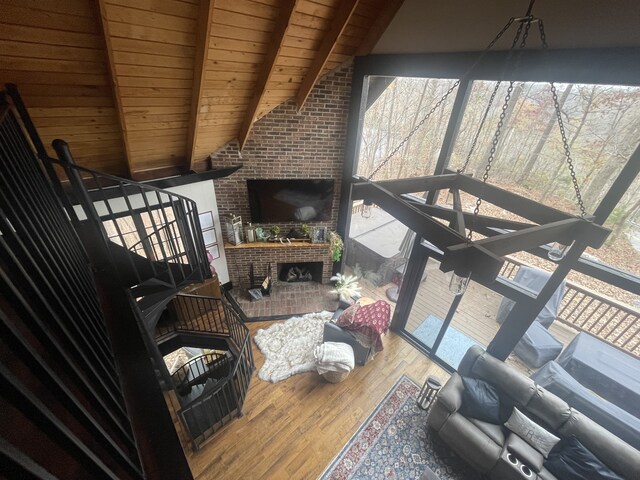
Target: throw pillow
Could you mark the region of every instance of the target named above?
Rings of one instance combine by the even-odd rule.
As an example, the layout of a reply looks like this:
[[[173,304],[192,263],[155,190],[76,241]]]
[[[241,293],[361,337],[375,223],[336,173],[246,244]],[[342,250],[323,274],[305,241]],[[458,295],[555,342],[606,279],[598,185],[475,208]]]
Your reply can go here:
[[[464,416],[487,422],[494,424],[501,424],[500,409],[500,401],[498,393],[496,389],[486,381],[462,376],[462,381],[464,386],[464,390],[462,396],[462,404],[459,410]]]
[[[551,450],[560,439],[540,426],[523,414],[515,407],[509,419],[505,424],[508,429],[524,440],[537,450],[546,458]]]
[[[581,480],[585,479],[594,480],[622,480],[622,477],[618,475],[605,465],[574,436],[564,440],[549,456],[544,465],[553,475],[560,479],[567,480]]]

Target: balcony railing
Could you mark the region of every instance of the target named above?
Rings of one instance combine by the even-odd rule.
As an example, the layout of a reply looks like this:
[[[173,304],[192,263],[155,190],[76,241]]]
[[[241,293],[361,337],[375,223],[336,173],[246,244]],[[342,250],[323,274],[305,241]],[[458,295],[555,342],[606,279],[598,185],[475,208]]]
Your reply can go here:
[[[183,402],[178,414],[196,449],[231,419],[240,416],[249,386],[254,367],[249,331],[245,324],[241,313],[223,298],[180,294],[168,305],[168,315],[156,326],[156,338],[159,343],[175,334],[186,333],[206,333],[225,340],[229,348],[227,353],[215,353],[195,358],[172,375],[178,395],[187,391],[197,385],[202,391],[196,390],[187,403]],[[215,378],[215,384],[209,389],[204,388],[208,378]]]
[[[640,358],[640,312],[627,305],[576,284],[568,281],[561,303],[557,320],[577,330],[587,332],[635,356]],[[501,272],[501,276],[513,279],[519,268],[523,263],[508,257]]]

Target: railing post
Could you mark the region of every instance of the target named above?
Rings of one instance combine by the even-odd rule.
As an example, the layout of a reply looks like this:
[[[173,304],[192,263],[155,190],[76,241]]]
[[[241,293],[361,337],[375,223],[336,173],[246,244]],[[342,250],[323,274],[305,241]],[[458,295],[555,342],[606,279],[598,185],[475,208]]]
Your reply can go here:
[[[89,222],[94,228],[96,233],[100,238],[105,249],[106,254],[111,258],[108,244],[108,239],[106,232],[98,214],[85,186],[79,171],[74,168],[75,162],[72,156],[67,142],[59,139],[56,139],[51,143],[70,180],[71,184],[79,199]]]

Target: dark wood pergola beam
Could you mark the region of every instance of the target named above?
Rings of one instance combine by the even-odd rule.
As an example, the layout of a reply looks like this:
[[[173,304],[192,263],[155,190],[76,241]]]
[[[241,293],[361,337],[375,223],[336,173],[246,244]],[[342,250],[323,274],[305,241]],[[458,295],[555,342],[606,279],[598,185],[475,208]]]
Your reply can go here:
[[[421,211],[416,207],[410,204],[377,183],[368,183],[365,199],[374,203],[386,211],[421,237],[428,239],[433,245],[446,252],[448,247],[466,242],[466,237]],[[468,249],[454,255],[446,255],[441,265],[440,269],[445,272],[463,269],[472,272],[473,278],[489,281],[493,281],[499,273],[504,263],[503,259],[479,245],[471,244]]]
[[[450,191],[453,197],[453,204],[455,216],[451,223],[452,228],[458,231],[461,235],[466,236],[465,222],[461,199],[460,195],[459,190],[455,189],[451,189]]]
[[[370,192],[372,185],[376,185],[393,194],[403,194],[435,190],[446,189],[452,187],[458,175],[456,174],[449,175],[429,176],[392,180],[387,180],[375,182],[366,181],[356,181],[352,187],[352,200],[357,200],[364,199],[366,194]]]
[[[510,230],[519,230],[535,226],[535,224],[508,220],[482,215],[481,214],[475,215],[467,212],[463,212],[463,217],[465,221],[465,225],[475,231],[485,234],[481,229],[492,228]],[[428,205],[403,195],[402,197],[412,205],[431,216],[449,221],[453,220],[456,213],[451,209],[434,205]],[[497,234],[497,231],[492,234]]]
[[[586,235],[588,228],[585,224],[590,223],[585,220],[574,218],[528,228],[517,231],[505,233],[474,241],[473,244],[461,244],[448,247],[448,251],[454,255],[473,246],[481,246],[498,256],[502,256],[554,242],[569,244],[576,238],[588,239],[589,235]],[[595,240],[594,245],[598,245],[599,241],[592,236],[591,240]],[[602,243],[606,236],[599,239]]]
[[[553,208],[498,187],[481,181],[465,175],[456,175],[456,179],[452,186],[472,195],[482,198],[485,201],[496,205],[506,209],[522,217],[537,223],[542,224],[575,218],[575,216]],[[455,173],[450,170],[445,170],[446,175]]]

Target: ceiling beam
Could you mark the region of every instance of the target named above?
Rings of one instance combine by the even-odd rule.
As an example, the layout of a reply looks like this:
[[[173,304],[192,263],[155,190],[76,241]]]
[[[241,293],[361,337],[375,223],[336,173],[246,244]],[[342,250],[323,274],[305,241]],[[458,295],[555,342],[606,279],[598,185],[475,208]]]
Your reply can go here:
[[[129,178],[133,178],[134,173],[132,167],[131,156],[125,119],[116,72],[108,20],[106,13],[106,9],[105,0],[95,0],[96,2],[98,17],[100,24],[105,50],[107,57],[107,68],[114,101],[116,114],[120,127],[126,165]]]
[[[321,75],[328,60],[336,45],[338,39],[343,32],[358,4],[358,0],[342,0],[338,9],[332,21],[329,29],[324,36],[318,51],[315,56],[311,65],[302,82],[296,97],[296,101],[298,112],[302,109],[310,93]]]
[[[370,54],[380,38],[387,28],[405,0],[387,0],[385,4],[384,10],[382,10],[367,33],[365,37],[356,51],[355,56],[362,56]]]
[[[263,97],[265,93],[268,82],[275,69],[278,56],[282,48],[284,39],[291,24],[293,13],[301,0],[285,0],[280,8],[280,10],[268,49],[256,82],[253,95],[249,104],[242,124],[238,135],[239,147],[241,151],[245,144],[254,121]]]
[[[200,5],[196,35],[196,49],[194,59],[194,70],[190,114],[188,127],[187,150],[186,154],[187,162],[186,168],[191,172],[194,168],[198,129],[198,120],[203,98],[203,86],[205,77],[207,57],[209,48],[215,0],[201,0]]]

